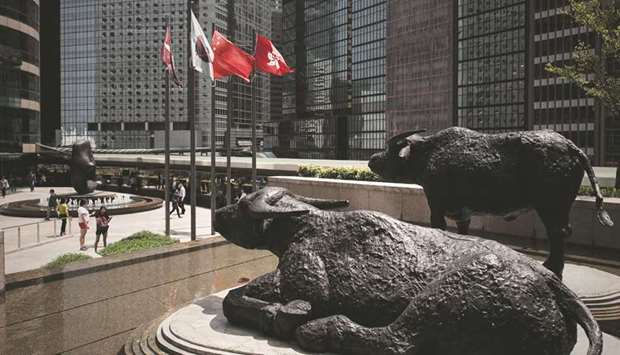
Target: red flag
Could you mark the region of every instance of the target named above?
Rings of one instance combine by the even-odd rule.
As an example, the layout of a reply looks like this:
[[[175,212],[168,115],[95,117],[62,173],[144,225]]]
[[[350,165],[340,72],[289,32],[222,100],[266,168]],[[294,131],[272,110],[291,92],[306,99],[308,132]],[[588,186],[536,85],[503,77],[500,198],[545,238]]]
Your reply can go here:
[[[236,46],[217,31],[214,31],[211,45],[214,53],[213,71],[215,79],[219,79],[231,75],[235,75],[241,78],[247,82],[250,82],[250,76],[254,69],[254,57],[244,51]]]
[[[174,57],[172,51],[172,42],[170,26],[169,23],[166,27],[166,31],[165,36],[160,52],[161,60],[165,66],[165,70],[171,72],[173,80],[177,86],[181,87],[182,85],[180,81],[178,80],[174,61]]]
[[[261,35],[257,35],[257,38],[255,52],[256,68],[264,72],[269,73],[279,76],[282,76],[294,72],[294,69],[289,67],[280,53],[269,39]]]

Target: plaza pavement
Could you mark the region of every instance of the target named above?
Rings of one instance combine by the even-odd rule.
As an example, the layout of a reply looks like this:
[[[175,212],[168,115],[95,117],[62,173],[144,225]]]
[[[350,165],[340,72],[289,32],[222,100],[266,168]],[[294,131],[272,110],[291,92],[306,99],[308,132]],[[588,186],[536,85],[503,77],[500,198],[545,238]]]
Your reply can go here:
[[[7,274],[41,267],[58,256],[70,252],[79,252],[79,229],[77,225],[77,218],[72,218],[72,235],[63,237],[53,237],[49,233],[41,238],[41,244],[34,244],[36,231],[35,227],[25,228],[22,234],[22,249],[16,251],[16,234],[14,230],[5,234],[5,243],[7,250],[5,257],[5,270]],[[108,237],[108,244],[119,240],[139,231],[146,230],[163,234],[165,229],[164,206],[159,209],[131,214],[112,216]],[[175,213],[171,218],[171,236],[183,242],[190,240],[190,216],[189,205],[186,205],[186,213],[182,218],[178,218]],[[0,204],[27,199],[47,198],[50,187],[41,187],[32,192],[28,190],[9,195],[4,199],[0,199]],[[197,232],[198,238],[205,238],[210,236],[210,210],[205,208],[197,207]],[[12,226],[45,221],[40,218],[23,218],[0,215],[0,229]],[[90,224],[91,228],[86,235],[86,245],[88,249],[84,253],[93,257],[100,257],[94,252],[95,230],[95,221],[92,217]],[[54,188],[58,194],[74,192],[72,188]],[[42,230],[48,225],[52,228],[52,222],[41,226]],[[102,247],[101,239],[98,246]]]

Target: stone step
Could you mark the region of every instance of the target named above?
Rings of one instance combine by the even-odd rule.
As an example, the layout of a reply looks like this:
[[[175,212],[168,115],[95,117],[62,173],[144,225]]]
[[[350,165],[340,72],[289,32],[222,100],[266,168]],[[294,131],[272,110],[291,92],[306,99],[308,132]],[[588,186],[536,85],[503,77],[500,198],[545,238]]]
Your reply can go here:
[[[150,322],[145,323],[139,327],[132,331],[123,349],[126,355],[148,355],[166,354],[168,353],[157,347],[156,342],[153,340],[156,334],[155,333],[159,325],[165,318],[169,316],[169,313],[166,314]]]
[[[581,298],[582,301],[587,304],[600,304],[615,303],[620,304],[620,292],[616,293],[600,297],[595,297]]]
[[[191,342],[181,337],[174,333],[170,326],[173,315],[162,322],[160,326],[161,333],[168,343],[172,344],[178,348],[193,354],[208,355],[261,355],[259,354],[233,351],[203,346]]]

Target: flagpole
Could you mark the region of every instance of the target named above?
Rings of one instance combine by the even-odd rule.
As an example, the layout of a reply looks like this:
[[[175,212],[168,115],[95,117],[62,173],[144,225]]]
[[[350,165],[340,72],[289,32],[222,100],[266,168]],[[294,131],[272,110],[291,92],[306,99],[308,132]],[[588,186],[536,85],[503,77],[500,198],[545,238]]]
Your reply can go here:
[[[197,190],[196,188],[198,184],[196,178],[196,152],[195,121],[194,100],[195,78],[194,71],[191,64],[192,59],[191,56],[191,27],[192,5],[192,0],[188,0],[187,5],[187,54],[188,96],[188,121],[190,132],[190,205],[190,211],[191,215],[190,226],[190,236],[192,241],[196,240],[196,197]]]
[[[217,193],[216,188],[216,133],[215,105],[215,91],[216,84],[214,79],[211,84],[212,91],[211,92],[212,103],[211,116],[211,155],[211,166],[210,170],[211,176],[210,182],[211,188],[211,198],[210,202],[211,212],[211,234],[215,234],[214,226],[215,222],[216,201],[216,197]]]
[[[227,125],[226,132],[227,132],[225,141],[226,147],[226,201],[227,205],[232,204],[232,193],[231,180],[232,176],[231,167],[231,139],[231,113],[232,111],[230,105],[231,100],[230,99],[233,85],[232,84],[233,77],[231,75],[228,79],[227,112]]]
[[[210,172],[211,174],[210,179],[211,201],[210,199],[211,215],[211,234],[216,234],[214,229],[216,214],[215,216],[216,206],[216,197],[217,193],[216,188],[216,141],[216,121],[215,114],[216,104],[215,106],[216,83],[214,79],[211,82],[211,131],[210,137],[211,163]],[[215,29],[215,24],[213,24],[212,33]]]
[[[255,192],[257,191],[256,172],[256,155],[257,151],[256,138],[256,126],[255,103],[255,85],[254,83],[256,79],[256,65],[254,61],[253,66],[253,72],[251,82],[251,125],[252,143],[251,141],[252,149],[252,191]],[[252,40],[254,51],[256,44],[256,34],[254,29],[252,32]]]
[[[165,126],[165,163],[164,182],[165,186],[164,190],[165,196],[165,235],[170,236],[170,164],[170,70],[166,70],[166,76],[165,74],[166,83]]]

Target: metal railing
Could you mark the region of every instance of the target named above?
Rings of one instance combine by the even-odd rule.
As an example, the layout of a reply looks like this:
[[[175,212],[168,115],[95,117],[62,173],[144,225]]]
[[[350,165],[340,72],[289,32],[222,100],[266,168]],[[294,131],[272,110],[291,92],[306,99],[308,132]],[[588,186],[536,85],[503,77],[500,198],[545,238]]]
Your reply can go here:
[[[55,218],[53,219],[44,221],[5,227],[0,230],[0,231],[4,236],[5,248],[5,252],[18,250],[23,248],[41,243],[60,236],[60,227],[63,220]],[[72,235],[72,220],[70,216],[67,219],[66,235]]]

